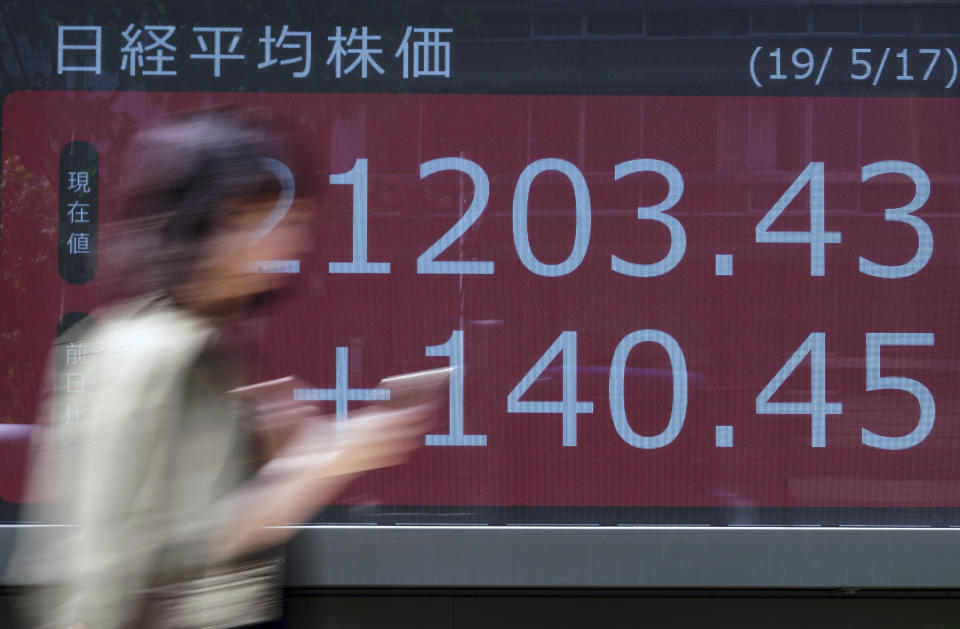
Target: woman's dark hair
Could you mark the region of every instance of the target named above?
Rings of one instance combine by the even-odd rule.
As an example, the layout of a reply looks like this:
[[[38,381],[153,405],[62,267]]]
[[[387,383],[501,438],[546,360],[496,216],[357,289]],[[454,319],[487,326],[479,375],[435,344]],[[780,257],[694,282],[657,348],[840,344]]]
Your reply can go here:
[[[221,108],[170,115],[148,124],[135,135],[127,150],[126,178],[119,219],[110,228],[113,245],[109,250],[114,268],[109,271],[113,296],[126,296],[156,291],[171,291],[190,276],[226,202],[231,199],[279,194],[284,185],[270,165],[279,160],[288,168],[297,184],[297,197],[304,193],[306,177],[297,177],[303,164],[293,154],[290,134],[283,125],[259,112],[235,108]]]

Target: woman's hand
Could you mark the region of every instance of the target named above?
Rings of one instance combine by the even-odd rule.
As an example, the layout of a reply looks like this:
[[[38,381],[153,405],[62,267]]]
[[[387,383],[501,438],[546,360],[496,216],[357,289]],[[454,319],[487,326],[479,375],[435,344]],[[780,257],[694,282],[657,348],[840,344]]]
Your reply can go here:
[[[277,471],[308,467],[315,467],[318,474],[329,476],[350,475],[374,469],[396,465],[404,462],[412,452],[423,444],[423,436],[429,430],[438,407],[435,401],[397,409],[374,406],[351,414],[347,420],[311,419],[304,423],[270,464],[270,468]]]

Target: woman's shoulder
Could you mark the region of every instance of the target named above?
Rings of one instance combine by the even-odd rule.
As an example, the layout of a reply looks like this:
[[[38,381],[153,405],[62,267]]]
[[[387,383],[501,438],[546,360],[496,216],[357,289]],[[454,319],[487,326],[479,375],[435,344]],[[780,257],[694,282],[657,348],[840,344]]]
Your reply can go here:
[[[153,295],[120,303],[94,313],[95,323],[87,329],[88,353],[100,364],[108,363],[173,368],[193,361],[211,342],[217,335],[215,328],[204,320],[174,305],[170,300]]]

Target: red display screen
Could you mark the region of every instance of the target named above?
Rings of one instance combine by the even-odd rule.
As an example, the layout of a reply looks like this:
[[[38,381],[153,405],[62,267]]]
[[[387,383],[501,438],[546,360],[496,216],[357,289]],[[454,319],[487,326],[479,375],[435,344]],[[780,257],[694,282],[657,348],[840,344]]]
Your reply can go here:
[[[291,272],[295,297],[234,331],[256,350],[255,379],[298,374],[313,386],[298,393],[331,413],[361,407],[383,376],[449,365],[459,366],[439,423],[408,465],[365,475],[337,500],[343,505],[439,507],[944,508],[960,506],[960,466],[953,455],[960,439],[960,397],[955,393],[960,343],[954,282],[960,226],[960,104],[950,99],[706,96],[115,93],[15,92],[4,103],[0,327],[5,355],[0,415],[5,424],[32,423],[44,364],[59,321],[69,312],[95,312],[102,276],[71,284],[57,268],[64,256],[91,255],[66,244],[57,220],[71,202],[63,198],[61,152],[70,142],[87,141],[98,154],[99,222],[117,215],[118,188],[129,165],[122,147],[139,123],[168,112],[226,103],[265,108],[297,125],[303,149],[317,157],[319,198],[312,224],[313,252],[298,260],[264,262]],[[0,476],[2,498],[19,501],[19,475]]]

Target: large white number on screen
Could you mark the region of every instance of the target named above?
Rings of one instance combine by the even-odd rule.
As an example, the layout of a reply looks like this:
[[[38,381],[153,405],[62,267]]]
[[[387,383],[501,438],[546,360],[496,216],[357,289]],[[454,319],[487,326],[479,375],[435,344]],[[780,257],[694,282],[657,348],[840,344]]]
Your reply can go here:
[[[263,168],[273,173],[281,184],[281,191],[278,199],[272,211],[258,227],[254,234],[252,244],[256,244],[278,225],[286,215],[292,205],[296,190],[294,177],[289,168],[282,162],[273,158],[260,158],[259,162]]]
[[[255,244],[268,235],[285,217],[292,205],[296,191],[294,177],[289,168],[282,162],[273,158],[260,158],[259,162],[262,167],[275,175],[281,184],[281,190],[278,198],[271,212],[256,229],[251,240],[251,245]],[[268,273],[298,273],[300,269],[300,261],[296,259],[287,259],[285,260],[258,260],[252,263],[252,270]]]
[[[438,172],[453,170],[466,174],[472,181],[474,188],[473,198],[467,210],[454,226],[417,258],[417,272],[423,274],[429,273],[446,274],[494,274],[494,261],[437,261],[437,257],[466,232],[469,227],[478,219],[484,210],[489,196],[489,183],[487,175],[477,163],[462,158],[451,157],[431,160],[420,165],[420,179]]]
[[[925,439],[933,428],[935,417],[935,402],[929,389],[918,381],[909,378],[888,376],[881,376],[881,347],[885,345],[904,346],[934,346],[934,333],[866,333],[866,391],[890,389],[906,391],[916,398],[920,407],[920,416],[916,427],[906,435],[895,437],[879,435],[865,428],[861,432],[862,443],[875,448],[887,450],[901,450],[915,446]]]
[[[589,243],[591,226],[591,212],[589,192],[585,178],[575,165],[563,159],[545,158],[531,163],[522,171],[516,186],[513,201],[513,233],[515,246],[522,263],[531,271],[542,276],[555,277],[565,275],[576,269],[584,258]],[[556,171],[565,175],[570,181],[574,190],[576,219],[574,244],[570,255],[562,262],[555,264],[546,264],[537,259],[530,246],[528,230],[528,203],[530,190],[533,180],[544,171]]]
[[[921,270],[931,258],[933,251],[933,234],[927,223],[912,213],[923,206],[930,196],[930,180],[926,173],[917,165],[905,161],[890,160],[877,162],[862,167],[862,182],[883,174],[902,174],[911,178],[915,187],[915,194],[910,203],[902,207],[885,210],[885,220],[908,223],[917,233],[918,243],[917,251],[912,259],[902,265],[886,265],[875,263],[863,257],[859,257],[859,268],[862,273],[881,278],[901,278],[910,276]]]
[[[811,447],[826,447],[826,414],[842,414],[842,403],[826,403],[825,332],[816,332],[810,334],[802,345],[798,348],[756,398],[756,414],[811,415]],[[804,359],[807,355],[811,355],[811,395],[810,402],[770,402],[771,398]]]
[[[487,435],[464,435],[464,334],[462,330],[455,330],[446,343],[426,347],[426,356],[448,356],[450,360],[450,366],[455,368],[449,382],[449,430],[447,434],[429,434],[425,436],[425,445],[430,446],[487,446]]]
[[[652,449],[663,447],[674,441],[682,429],[685,419],[688,397],[688,378],[684,355],[678,343],[668,334],[662,331],[646,329],[633,332],[623,338],[616,348],[611,365],[609,384],[609,402],[614,425],[621,438],[630,445],[637,448]],[[638,435],[631,427],[626,416],[624,398],[624,384],[626,360],[633,347],[643,342],[653,342],[665,349],[670,361],[673,378],[673,399],[671,413],[667,425],[661,433],[651,436]]]
[[[824,232],[824,162],[811,162],[784,193],[756,226],[755,239],[757,243],[809,243],[811,251],[811,276],[823,276],[825,272],[825,243],[841,243],[841,234],[837,232]],[[786,231],[768,231],[775,221],[808,183],[810,187],[810,232]]]
[[[593,402],[577,401],[577,376],[576,331],[564,331],[537,361],[514,388],[507,397],[507,411],[511,413],[557,413],[562,415],[562,446],[577,446],[577,413],[593,413]],[[519,400],[558,355],[562,353],[562,401],[525,401]]]
[[[339,185],[353,185],[352,206],[353,229],[352,234],[352,260],[348,262],[329,262],[329,273],[358,273],[385,274],[390,272],[390,262],[368,262],[367,257],[367,210],[368,188],[368,172],[367,161],[364,157],[356,160],[352,169],[346,173],[332,174],[328,177],[330,184]]]
[[[638,219],[654,220],[660,222],[668,228],[671,240],[668,252],[664,258],[658,262],[646,264],[628,262],[614,255],[611,256],[611,268],[616,272],[635,277],[652,277],[662,275],[675,268],[685,254],[686,236],[683,226],[676,218],[665,213],[676,205],[684,192],[684,182],[681,172],[668,162],[655,159],[638,159],[620,163],[615,166],[615,179],[618,180],[627,175],[639,172],[656,172],[668,181],[668,191],[664,200],[656,205],[638,208]]]

